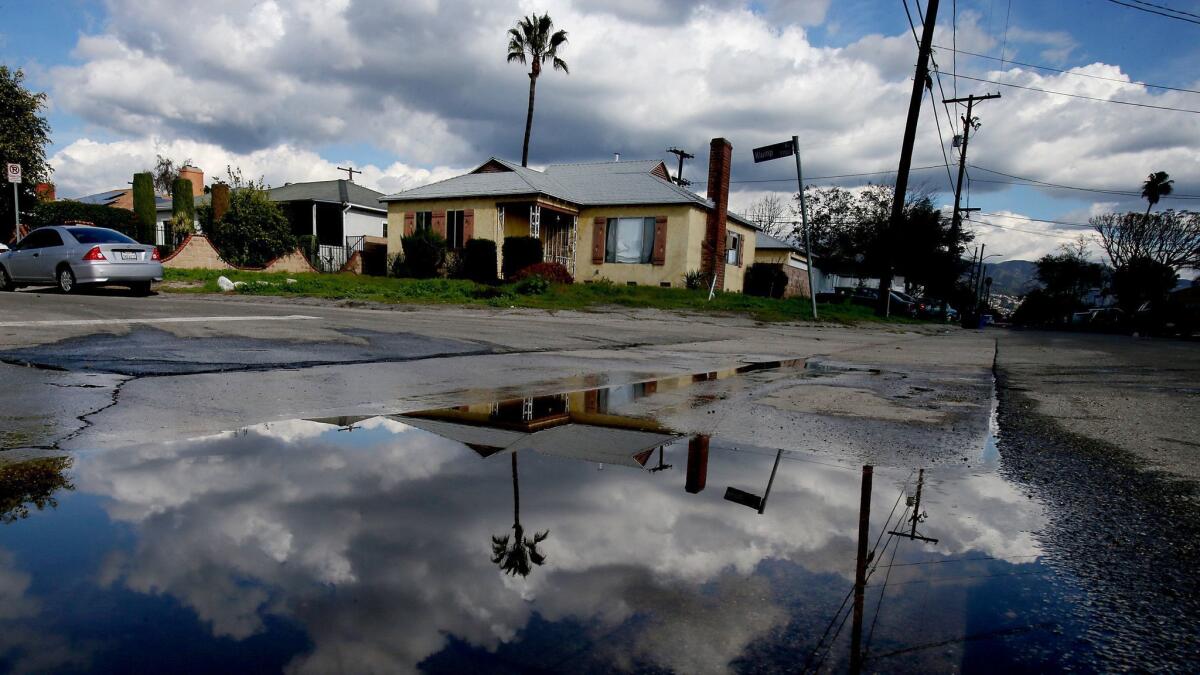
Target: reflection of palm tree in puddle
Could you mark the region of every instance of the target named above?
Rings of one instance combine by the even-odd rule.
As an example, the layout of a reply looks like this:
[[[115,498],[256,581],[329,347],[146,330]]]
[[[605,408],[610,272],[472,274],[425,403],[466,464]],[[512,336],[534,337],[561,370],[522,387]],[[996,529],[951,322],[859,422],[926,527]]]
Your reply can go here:
[[[46,508],[57,508],[57,501],[53,495],[59,490],[75,490],[64,474],[73,465],[70,457],[51,457],[0,465],[0,524],[8,524],[30,516],[30,504],[40,511]]]
[[[544,565],[546,558],[536,547],[548,537],[548,531],[536,532],[532,538],[525,537],[519,517],[519,489],[517,459],[517,453],[513,451],[511,455],[514,502],[514,535],[492,536],[492,562],[498,565],[505,573],[515,576],[527,577],[532,571],[533,567]]]

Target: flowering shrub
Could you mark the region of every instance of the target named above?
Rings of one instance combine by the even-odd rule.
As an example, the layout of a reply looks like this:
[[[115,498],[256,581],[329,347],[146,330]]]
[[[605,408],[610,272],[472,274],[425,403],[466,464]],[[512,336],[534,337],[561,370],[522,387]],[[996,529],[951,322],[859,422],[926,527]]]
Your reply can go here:
[[[559,263],[549,262],[541,262],[526,267],[517,272],[512,279],[515,281],[520,281],[533,276],[541,277],[550,283],[555,283],[570,284],[575,281],[565,266]]]

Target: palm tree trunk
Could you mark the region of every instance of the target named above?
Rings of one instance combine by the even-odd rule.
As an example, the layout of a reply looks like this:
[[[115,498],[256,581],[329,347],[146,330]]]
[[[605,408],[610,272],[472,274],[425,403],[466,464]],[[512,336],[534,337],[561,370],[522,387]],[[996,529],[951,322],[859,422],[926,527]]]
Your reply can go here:
[[[514,493],[514,527],[518,532],[517,537],[520,538],[519,509],[519,491],[518,478],[517,453],[514,451],[511,455],[513,489]]]
[[[535,92],[537,75],[531,72],[530,75],[530,84],[528,102],[527,118],[524,137],[522,157],[522,166],[527,168],[528,162],[528,156],[535,99]]]

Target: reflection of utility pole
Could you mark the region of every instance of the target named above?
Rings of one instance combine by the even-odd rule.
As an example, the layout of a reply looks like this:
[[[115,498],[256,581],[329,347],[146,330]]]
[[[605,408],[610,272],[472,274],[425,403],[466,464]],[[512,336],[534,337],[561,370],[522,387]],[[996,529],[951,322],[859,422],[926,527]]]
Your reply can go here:
[[[674,465],[664,464],[664,446],[660,446],[658,449],[658,465],[649,469],[651,473],[670,469]]]
[[[938,539],[934,538],[926,537],[917,533],[917,524],[926,518],[926,514],[922,514],[920,510],[923,482],[924,469],[920,469],[915,497],[912,504],[913,512],[912,517],[909,519],[911,523],[911,528],[910,532],[890,531],[889,534],[934,544],[938,543]]]
[[[857,556],[856,561],[850,667],[851,672],[856,673],[861,670],[862,662],[861,644],[862,638],[863,611],[867,566],[869,562],[867,549],[869,535],[870,507],[873,473],[873,466],[865,464],[862,468]]]
[[[682,187],[690,186],[690,181],[683,179],[683,167],[685,159],[693,159],[695,155],[673,146],[666,151],[669,153],[677,155],[678,159],[678,169],[675,182]]]
[[[779,449],[776,456],[766,489],[762,497],[739,489],[731,486],[727,487],[727,490],[724,496],[726,500],[756,509],[759,514],[763,514],[769,497],[781,458],[783,450]]]
[[[705,488],[706,482],[710,437],[706,435],[695,435],[689,441],[686,474],[685,489],[688,493],[697,494]]]

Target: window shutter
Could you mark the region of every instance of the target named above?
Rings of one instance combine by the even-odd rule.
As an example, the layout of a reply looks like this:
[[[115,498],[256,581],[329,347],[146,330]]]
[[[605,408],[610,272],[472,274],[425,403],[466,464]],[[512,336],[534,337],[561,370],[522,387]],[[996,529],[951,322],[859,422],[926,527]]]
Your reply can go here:
[[[463,219],[463,243],[472,239],[474,235],[474,213],[473,209],[465,209]]]
[[[404,236],[411,236],[415,231],[415,212],[405,212],[403,215],[403,232]]]
[[[655,219],[652,264],[657,265],[665,265],[666,252],[667,248],[667,222],[668,220],[666,216],[657,216]]]
[[[432,213],[432,230],[445,240],[447,234],[446,227],[446,210],[439,210]]]
[[[595,217],[593,221],[592,263],[598,265],[603,263],[605,259],[606,228],[607,220],[603,217]]]

